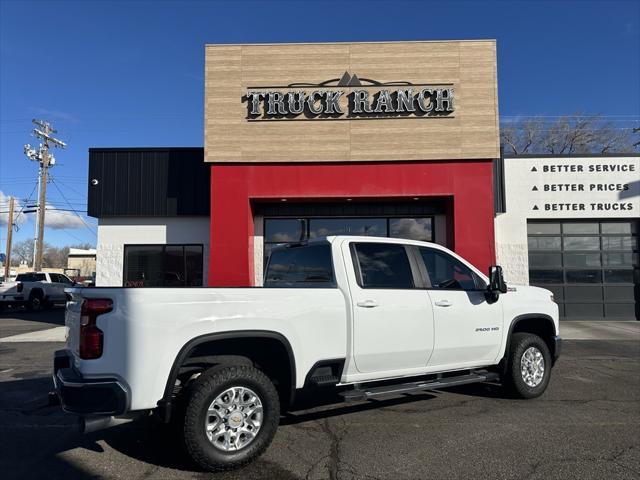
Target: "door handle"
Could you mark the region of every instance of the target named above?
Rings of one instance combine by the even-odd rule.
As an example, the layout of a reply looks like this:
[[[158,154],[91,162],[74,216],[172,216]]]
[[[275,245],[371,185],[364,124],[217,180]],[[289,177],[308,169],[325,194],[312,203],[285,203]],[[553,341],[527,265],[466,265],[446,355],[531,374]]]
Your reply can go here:
[[[365,300],[363,301],[357,302],[357,306],[364,308],[373,308],[379,306],[379,305],[376,301],[372,300]]]
[[[439,300],[435,302],[435,306],[446,307],[452,306],[452,302],[448,300]]]

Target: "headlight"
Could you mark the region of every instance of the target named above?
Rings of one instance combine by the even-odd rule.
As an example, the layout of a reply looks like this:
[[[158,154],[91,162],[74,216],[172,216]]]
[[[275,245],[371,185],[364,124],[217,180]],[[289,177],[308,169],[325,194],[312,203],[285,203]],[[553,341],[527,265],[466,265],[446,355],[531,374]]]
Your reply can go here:
[[[553,302],[555,302],[554,296],[552,292],[550,295],[550,300]]]

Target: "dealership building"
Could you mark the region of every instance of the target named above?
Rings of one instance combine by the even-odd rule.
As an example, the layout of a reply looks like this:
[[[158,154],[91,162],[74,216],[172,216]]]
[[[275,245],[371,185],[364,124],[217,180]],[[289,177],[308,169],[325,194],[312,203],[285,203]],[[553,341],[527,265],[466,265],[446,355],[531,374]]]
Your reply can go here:
[[[640,168],[638,156],[504,158],[500,151],[495,41],[468,41],[223,45],[206,45],[204,148],[92,148],[89,153],[89,214],[98,218],[97,284],[142,287],[165,286],[234,286],[261,285],[264,264],[274,245],[336,234],[371,235],[432,241],[449,247],[484,271],[497,260],[505,269],[507,282],[540,284],[553,291],[565,318],[638,319],[638,219],[640,207]]]

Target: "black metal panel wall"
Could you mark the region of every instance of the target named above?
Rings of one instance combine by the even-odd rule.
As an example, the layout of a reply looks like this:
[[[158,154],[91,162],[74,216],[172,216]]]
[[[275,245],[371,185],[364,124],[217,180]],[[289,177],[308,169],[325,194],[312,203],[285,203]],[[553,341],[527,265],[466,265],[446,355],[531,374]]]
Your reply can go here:
[[[210,167],[204,161],[204,148],[95,148],[89,150],[88,209],[88,215],[95,217],[120,216],[208,216],[210,211]]]
[[[505,213],[506,211],[505,179],[503,150],[501,146],[500,150],[501,154],[500,158],[493,160],[493,180],[494,202],[494,213]]]

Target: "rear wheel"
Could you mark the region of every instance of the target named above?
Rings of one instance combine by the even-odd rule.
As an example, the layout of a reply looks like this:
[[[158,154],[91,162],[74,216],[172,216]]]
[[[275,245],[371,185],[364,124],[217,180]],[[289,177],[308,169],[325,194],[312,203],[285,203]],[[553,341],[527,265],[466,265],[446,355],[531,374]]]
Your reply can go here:
[[[277,391],[267,376],[259,370],[251,366],[238,365],[234,366],[215,367],[204,373],[194,381],[187,399],[184,415],[184,439],[186,450],[193,459],[204,468],[211,471],[229,470],[244,465],[259,456],[271,443],[279,422],[280,409]]]
[[[549,348],[541,337],[529,333],[519,332],[512,335],[508,360],[508,368],[502,383],[512,393],[519,397],[528,399],[540,396],[546,389],[549,383],[552,364]]]
[[[36,292],[31,292],[28,301],[26,305],[27,310],[32,311],[41,311],[44,307],[44,302],[43,297],[41,292],[35,291]]]

